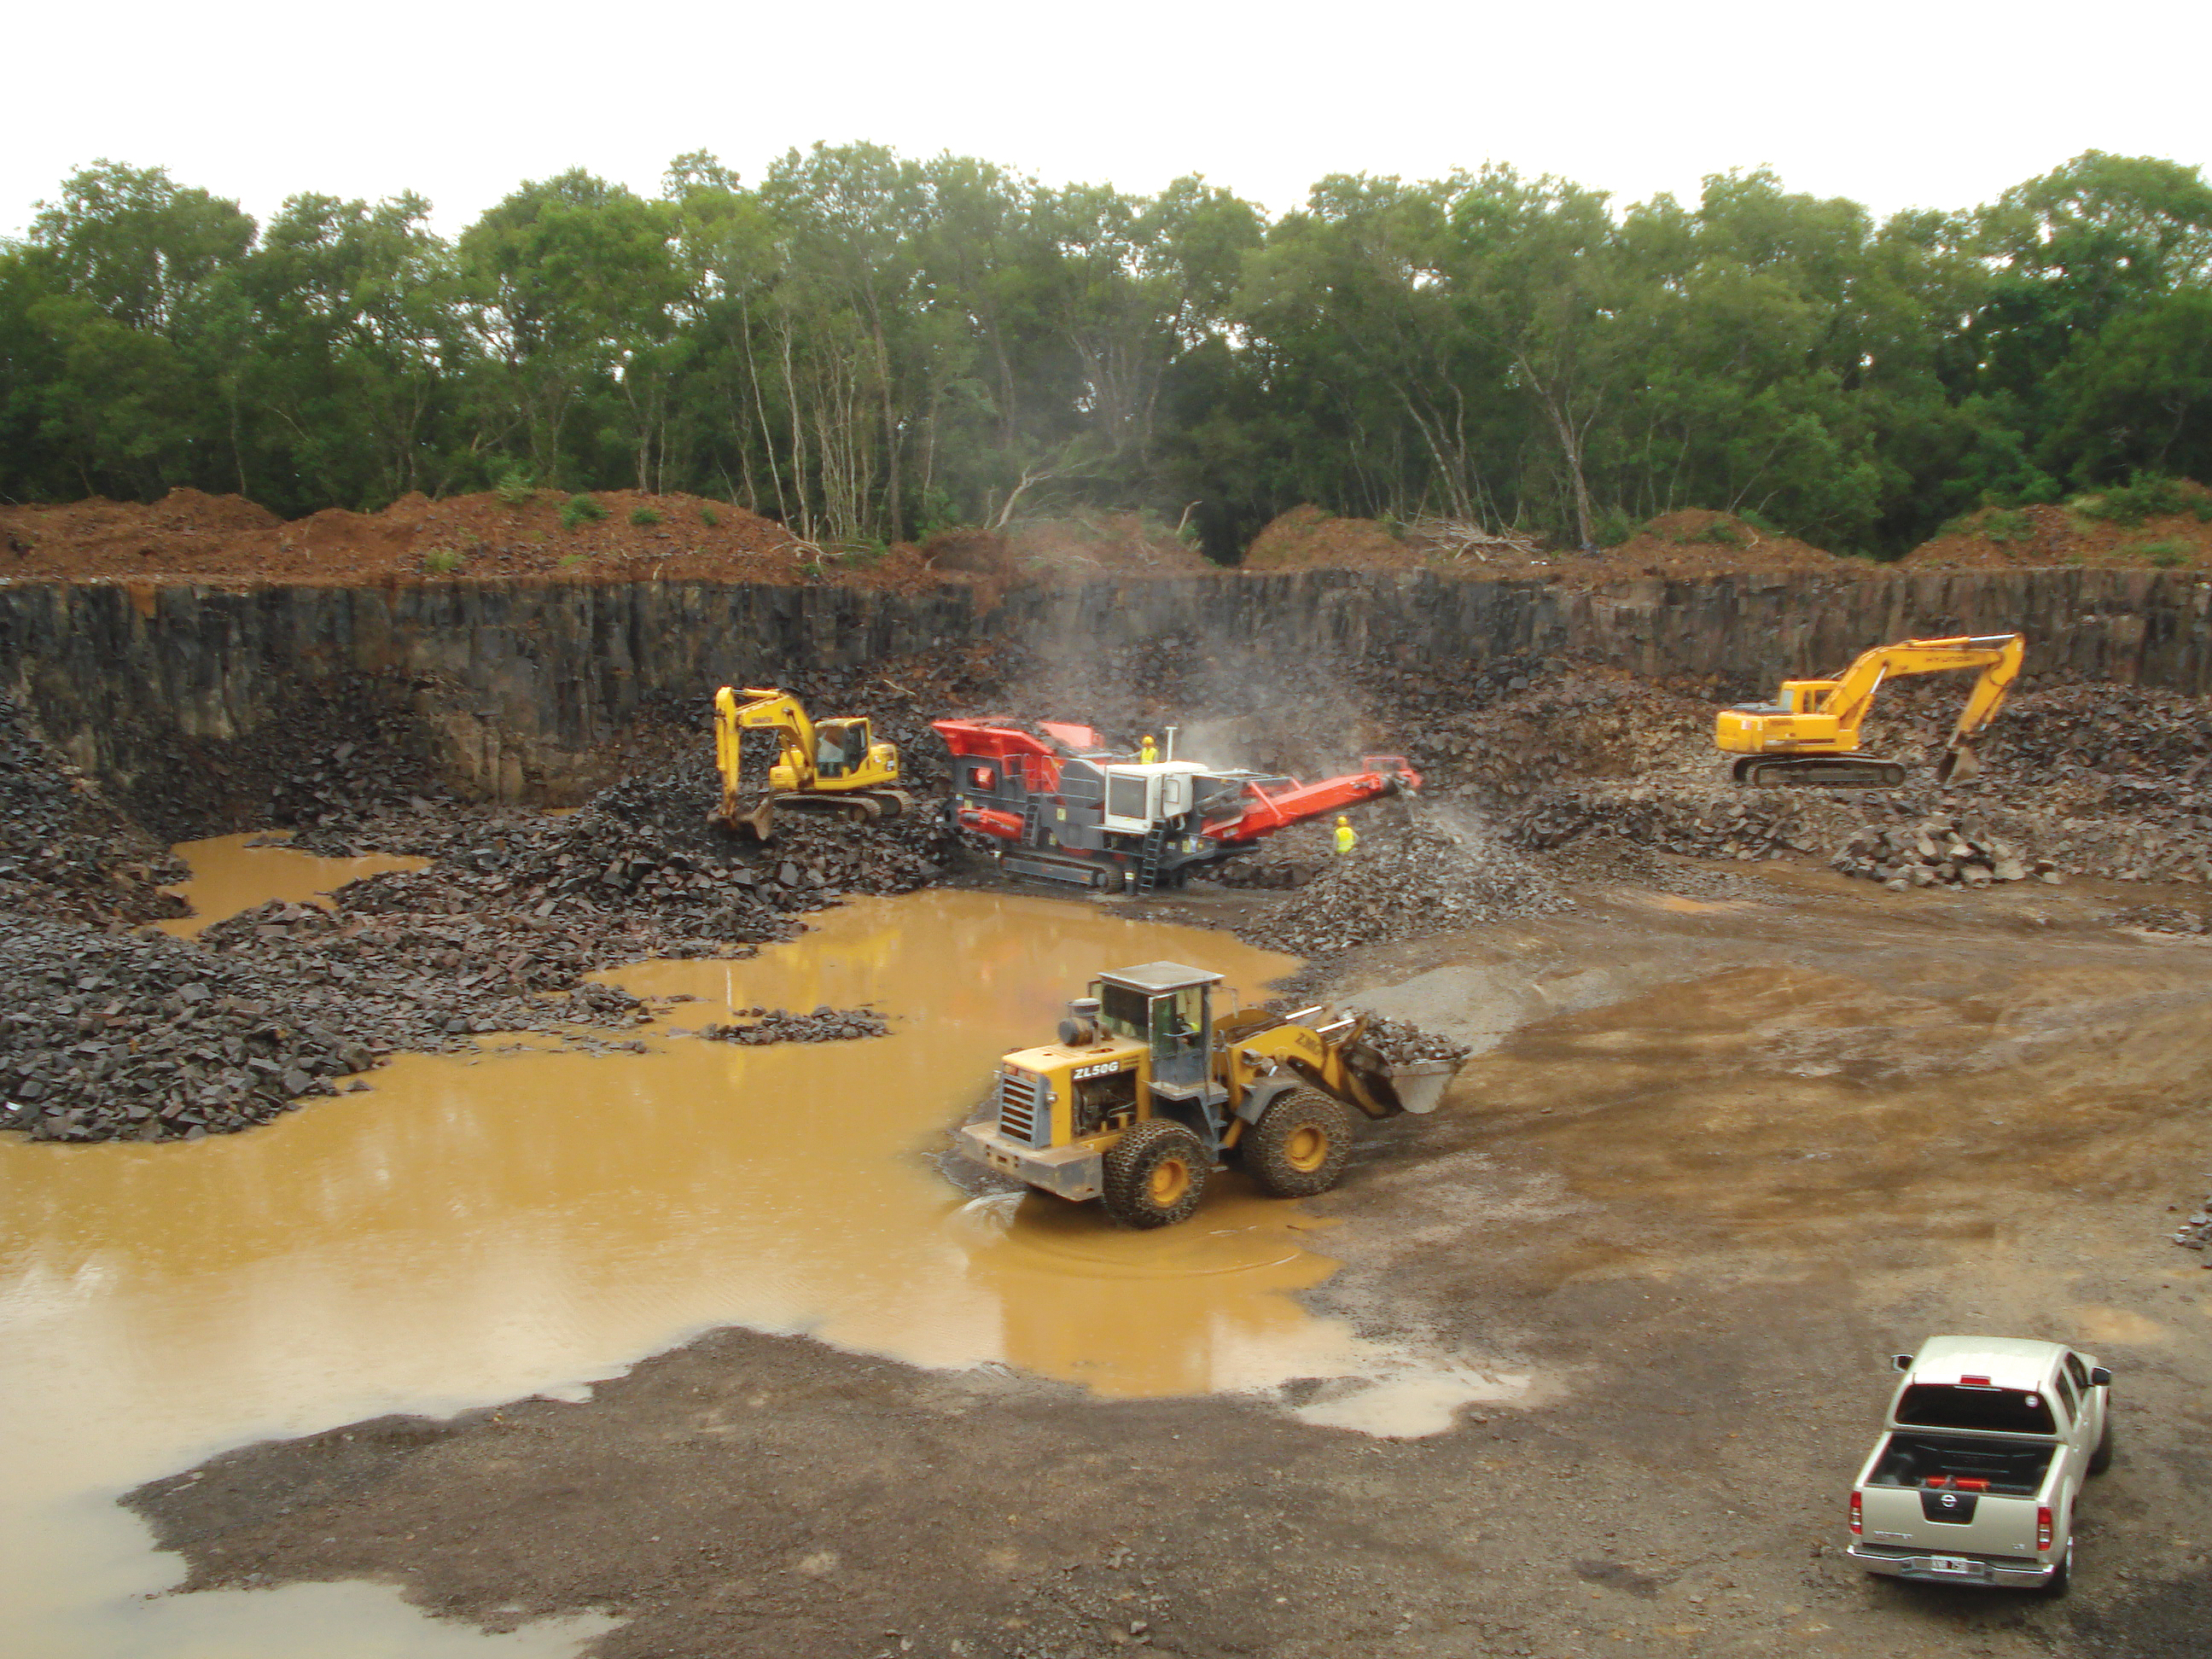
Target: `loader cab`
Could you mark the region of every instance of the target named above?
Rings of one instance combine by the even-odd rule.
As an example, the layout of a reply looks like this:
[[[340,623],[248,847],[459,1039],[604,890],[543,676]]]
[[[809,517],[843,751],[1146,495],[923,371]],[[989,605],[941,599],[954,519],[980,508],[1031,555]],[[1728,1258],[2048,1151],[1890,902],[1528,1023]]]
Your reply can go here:
[[[1100,1001],[1099,1024],[1114,1035],[1147,1044],[1151,1057],[1151,1083],[1155,1091],[1183,1097],[1205,1092],[1209,1081],[1212,1041],[1211,989],[1223,976],[1172,963],[1159,962],[1103,974],[1091,985],[1091,994]]]

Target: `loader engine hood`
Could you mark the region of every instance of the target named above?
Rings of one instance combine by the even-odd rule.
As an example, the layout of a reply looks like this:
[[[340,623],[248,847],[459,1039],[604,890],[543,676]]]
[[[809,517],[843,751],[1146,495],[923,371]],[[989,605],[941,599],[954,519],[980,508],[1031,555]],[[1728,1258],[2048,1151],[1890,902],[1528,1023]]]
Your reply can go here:
[[[1006,1066],[1053,1076],[1074,1067],[1081,1076],[1126,1069],[1137,1064],[1149,1053],[1146,1044],[1132,1040],[1109,1036],[1083,1045],[1054,1043],[1006,1053],[1000,1062]],[[1100,1073],[1092,1073],[1093,1066],[1104,1068]]]

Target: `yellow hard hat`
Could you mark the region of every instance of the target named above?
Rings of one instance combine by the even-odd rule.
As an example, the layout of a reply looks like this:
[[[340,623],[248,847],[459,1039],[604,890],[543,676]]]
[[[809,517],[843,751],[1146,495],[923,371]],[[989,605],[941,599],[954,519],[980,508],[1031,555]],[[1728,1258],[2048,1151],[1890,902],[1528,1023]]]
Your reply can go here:
[[[1348,826],[1348,816],[1340,815],[1336,821],[1340,826]]]
[[[1152,734],[1148,733],[1144,736],[1143,740],[1146,743],[1152,743],[1157,741]]]

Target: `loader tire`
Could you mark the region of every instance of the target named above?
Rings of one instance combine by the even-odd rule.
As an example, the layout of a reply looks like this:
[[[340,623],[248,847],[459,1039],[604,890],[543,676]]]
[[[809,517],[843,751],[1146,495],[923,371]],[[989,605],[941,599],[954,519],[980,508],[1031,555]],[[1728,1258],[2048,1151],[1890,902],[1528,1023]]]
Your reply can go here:
[[[1267,1107],[1243,1143],[1245,1168],[1263,1191],[1278,1197],[1306,1197],[1330,1189],[1340,1180],[1352,1143],[1351,1112],[1340,1102],[1310,1087],[1291,1091]]]
[[[1203,1195],[1211,1163],[1197,1135],[1181,1123],[1153,1118],[1139,1122],[1126,1132],[1104,1155],[1102,1203],[1110,1216],[1123,1225],[1144,1231],[1186,1220],[1195,1210]]]

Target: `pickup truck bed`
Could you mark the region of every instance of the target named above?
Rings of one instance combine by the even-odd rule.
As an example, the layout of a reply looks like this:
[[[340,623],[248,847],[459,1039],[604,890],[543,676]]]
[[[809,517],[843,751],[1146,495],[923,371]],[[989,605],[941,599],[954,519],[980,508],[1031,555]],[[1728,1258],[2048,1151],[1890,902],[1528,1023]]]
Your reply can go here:
[[[2047,1445],[2020,1445],[1922,1433],[1892,1433],[1875,1453],[1867,1485],[1975,1492],[2028,1498],[2039,1491],[2056,1449]]]

